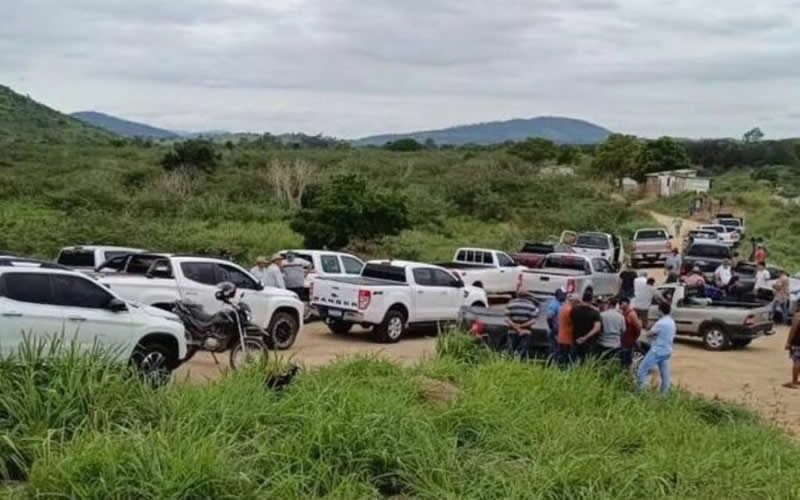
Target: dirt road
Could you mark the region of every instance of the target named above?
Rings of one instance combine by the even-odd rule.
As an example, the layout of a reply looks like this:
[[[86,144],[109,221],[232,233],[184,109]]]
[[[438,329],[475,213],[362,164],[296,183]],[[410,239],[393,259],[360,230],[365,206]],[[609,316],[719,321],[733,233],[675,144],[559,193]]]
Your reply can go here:
[[[784,347],[787,329],[782,326],[774,336],[758,339],[745,349],[722,352],[709,352],[696,340],[678,340],[673,361],[673,379],[676,384],[688,390],[711,398],[715,397],[747,405],[800,437],[800,390],[786,389],[780,386],[789,379],[790,363]],[[335,336],[321,323],[308,324],[300,334],[295,346],[280,355],[309,367],[322,365],[340,357],[359,355],[376,355],[408,364],[435,354],[435,338],[417,334],[394,345],[374,344],[365,334],[356,332],[346,336]],[[179,370],[178,380],[193,383],[203,383],[220,377],[228,367],[222,358],[221,365],[216,365],[210,356],[201,354]],[[673,229],[673,217],[653,214],[660,223],[669,228]],[[683,233],[697,226],[697,222],[684,220],[682,228]],[[648,271],[658,280],[663,280],[664,274],[661,269],[652,269]],[[680,245],[680,235],[676,235],[676,245]]]

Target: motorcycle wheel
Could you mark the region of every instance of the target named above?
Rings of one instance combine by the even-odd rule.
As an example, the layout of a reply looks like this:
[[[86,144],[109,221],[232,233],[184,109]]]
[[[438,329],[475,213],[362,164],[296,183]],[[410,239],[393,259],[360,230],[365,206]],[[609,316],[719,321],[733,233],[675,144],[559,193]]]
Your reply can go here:
[[[244,342],[244,349],[241,341],[236,340],[230,352],[230,365],[232,369],[239,369],[250,364],[258,363],[266,360],[268,355],[268,349],[266,345],[260,338],[254,337],[245,337]]]

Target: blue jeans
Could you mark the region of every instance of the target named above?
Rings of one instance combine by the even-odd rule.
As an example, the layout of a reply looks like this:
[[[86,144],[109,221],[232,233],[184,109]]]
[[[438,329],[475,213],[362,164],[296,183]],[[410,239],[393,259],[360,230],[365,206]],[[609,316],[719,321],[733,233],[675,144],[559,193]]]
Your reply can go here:
[[[656,352],[652,350],[646,354],[639,367],[637,375],[640,389],[647,389],[648,376],[651,370],[657,366],[658,367],[661,379],[660,392],[663,394],[669,391],[671,383],[671,378],[670,361],[671,355],[656,354]]]

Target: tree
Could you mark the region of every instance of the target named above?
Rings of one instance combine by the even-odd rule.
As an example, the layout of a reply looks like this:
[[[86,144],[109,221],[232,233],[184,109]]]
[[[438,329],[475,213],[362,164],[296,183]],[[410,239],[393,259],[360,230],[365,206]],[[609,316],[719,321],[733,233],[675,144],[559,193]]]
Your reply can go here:
[[[602,175],[616,179],[621,179],[627,176],[635,176],[637,161],[642,148],[640,141],[633,135],[613,134],[608,137],[606,141],[597,147],[591,166],[595,170]]]
[[[574,146],[570,145],[560,145],[558,156],[556,160],[559,165],[573,165],[579,162],[580,156],[580,150]]]
[[[423,149],[423,145],[419,143],[419,142],[412,138],[406,138],[393,141],[387,142],[383,148],[390,151],[401,152],[411,152],[418,151]]]
[[[294,162],[282,161],[274,158],[269,165],[268,174],[270,183],[275,191],[276,198],[282,202],[293,208],[299,208],[309,184],[316,174],[317,170],[311,163],[301,159],[295,159]]]
[[[424,143],[424,145],[425,149],[429,150],[433,150],[437,149],[437,145],[434,139],[432,138],[427,138]]]
[[[654,141],[647,142],[639,155],[636,168],[633,177],[640,181],[644,180],[646,174],[655,172],[690,168],[690,163],[689,158],[685,147],[679,142],[669,137],[662,137]]]
[[[181,170],[192,174],[201,171],[207,173],[212,173],[216,168],[220,157],[216,152],[213,142],[207,139],[191,139],[174,145],[172,150],[165,154],[161,161],[162,167],[168,171]]]
[[[559,151],[555,143],[549,140],[541,138],[530,138],[520,142],[516,143],[509,149],[509,153],[533,164],[538,164],[548,160],[555,159],[558,155]]]
[[[306,245],[311,248],[322,248],[339,249],[356,240],[371,240],[387,235],[395,234],[410,227],[410,219],[405,197],[396,192],[380,190],[369,185],[363,177],[353,174],[346,174],[333,177],[329,183],[314,191],[314,196],[305,198],[308,207],[297,212],[290,223],[291,228],[304,237]]]
[[[755,127],[747,132],[743,136],[743,142],[748,143],[756,143],[762,140],[764,136],[764,134],[759,127]]]

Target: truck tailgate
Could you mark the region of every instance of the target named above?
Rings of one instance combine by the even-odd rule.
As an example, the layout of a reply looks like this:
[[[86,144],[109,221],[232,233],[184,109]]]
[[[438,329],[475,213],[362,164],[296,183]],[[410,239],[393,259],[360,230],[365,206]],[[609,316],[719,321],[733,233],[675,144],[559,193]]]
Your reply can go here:
[[[521,289],[546,294],[554,294],[557,289],[562,288],[566,289],[567,282],[571,277],[576,279],[586,274],[577,270],[561,269],[549,270],[544,269],[540,270],[529,270],[523,271]]]
[[[332,307],[354,311],[358,309],[358,299],[361,286],[358,281],[352,282],[339,279],[326,279],[315,279],[312,295],[310,301],[312,305]]]
[[[663,254],[671,251],[671,246],[667,240],[641,240],[633,242],[633,252],[639,254]]]

